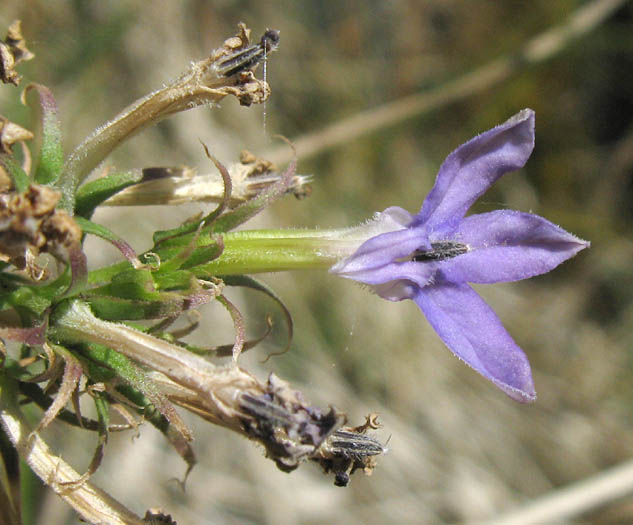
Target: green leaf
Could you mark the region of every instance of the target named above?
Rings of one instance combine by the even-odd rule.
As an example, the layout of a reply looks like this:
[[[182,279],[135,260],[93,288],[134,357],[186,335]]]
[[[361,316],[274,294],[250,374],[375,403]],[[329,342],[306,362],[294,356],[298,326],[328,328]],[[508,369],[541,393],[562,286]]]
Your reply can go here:
[[[109,284],[90,291],[91,295],[105,295],[127,299],[144,300],[155,300],[160,299],[160,295],[156,290],[153,278],[152,273],[149,269],[131,269],[122,272],[114,276]]]
[[[185,436],[171,425],[165,416],[139,391],[128,385],[120,385],[116,389],[139,408],[138,412],[158,430],[163,434],[168,441],[188,465],[187,473],[192,469],[196,462],[195,455],[191,446]]]
[[[40,84],[31,84],[25,89],[25,94],[31,90],[35,90],[39,97],[39,105],[41,109],[42,133],[41,146],[38,161],[38,165],[34,179],[36,183],[50,185],[54,185],[60,175],[63,164],[63,153],[61,132],[61,128],[58,116],[58,109],[56,101],[50,89]]]
[[[123,172],[113,173],[82,185],[78,190],[76,195],[75,214],[86,218],[90,218],[97,207],[106,200],[120,191],[142,180],[142,172],[137,171],[133,172]]]
[[[51,299],[39,294],[35,287],[30,287],[24,286],[10,294],[6,299],[6,304],[7,304],[17,309],[23,309],[29,311],[34,316],[41,316],[52,303]]]
[[[0,153],[0,165],[8,174],[11,177],[14,187],[18,193],[24,193],[30,185],[30,181],[28,176],[16,160],[8,154]]]
[[[189,269],[208,262],[218,257],[221,253],[221,248],[216,242],[208,245],[200,247],[193,251],[192,253],[181,266],[182,269]]]
[[[91,234],[101,238],[111,243],[130,261],[137,260],[136,254],[132,247],[125,241],[105,227],[82,217],[76,216],[74,218],[78,225],[81,227],[84,234]]]
[[[252,289],[263,293],[275,301],[281,309],[286,322],[288,341],[286,346],[281,353],[285,352],[289,349],[292,342],[294,329],[292,317],[290,312],[281,299],[273,290],[264,283],[253,278],[247,275],[233,275],[220,277],[227,286],[238,286]]]
[[[99,318],[110,321],[131,320],[159,319],[165,317],[171,317],[179,315],[186,309],[185,300],[175,301],[148,301],[124,299],[108,296],[95,296],[84,297],[93,311]]]
[[[186,310],[207,303],[217,294],[213,291],[200,286],[194,274],[189,271],[172,271],[161,274],[146,268],[124,270],[113,276],[110,283],[90,290],[84,296],[98,317],[109,320],[138,320],[177,316]]]
[[[124,395],[129,394],[135,403],[146,407],[150,404],[164,416],[185,441],[190,441],[192,437],[191,432],[185,425],[172,404],[143,370],[131,360],[122,354],[102,345],[91,343],[83,344],[78,347],[84,357],[98,368],[94,369],[88,366],[88,373],[91,374],[93,370],[105,369],[114,372],[116,376],[121,379],[130,386],[132,390],[122,389]],[[133,394],[135,390],[146,399]],[[97,379],[91,375],[92,380]]]
[[[94,392],[94,399],[99,425],[99,434],[104,441],[107,440],[109,421],[110,421],[109,412],[109,404],[104,394],[100,392]]]
[[[10,306],[20,310],[28,311],[32,317],[38,318],[51,306],[55,299],[61,299],[68,288],[70,281],[70,272],[67,267],[66,271],[50,284],[43,285],[27,284],[25,283],[18,287],[10,293],[0,297],[0,309]]]
[[[115,275],[121,272],[132,268],[130,261],[122,261],[120,262],[91,271],[88,275],[88,283],[92,285],[109,282]]]
[[[161,272],[160,269],[153,273],[157,288],[162,291],[171,291],[175,290],[190,291],[197,281],[193,272],[187,271],[174,270],[167,272]]]

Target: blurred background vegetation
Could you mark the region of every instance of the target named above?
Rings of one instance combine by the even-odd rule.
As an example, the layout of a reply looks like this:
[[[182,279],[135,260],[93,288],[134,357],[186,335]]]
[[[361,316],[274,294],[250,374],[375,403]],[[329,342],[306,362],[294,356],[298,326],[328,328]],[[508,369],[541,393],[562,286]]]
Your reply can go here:
[[[131,434],[113,435],[103,464],[93,480],[142,515],[149,506],[162,507],[181,523],[445,523],[483,520],[629,459],[633,454],[633,334],[633,235],[633,6],[629,1],[599,26],[543,63],[519,68],[512,76],[473,94],[300,160],[298,172],[314,174],[313,195],[302,202],[287,196],[248,226],[350,226],[391,205],[417,211],[446,155],[464,141],[530,106],[537,114],[537,147],[526,168],[501,180],[472,210],[481,212],[502,207],[536,212],[593,243],[591,248],[548,275],[518,283],[478,288],[531,359],[539,399],[531,406],[518,405],[451,356],[413,303],[387,303],[355,285],[318,272],[263,276],[294,313],[296,336],[290,352],[261,364],[264,355],[286,344],[281,321],[268,342],[240,358],[243,366],[263,378],[271,371],[289,380],[318,405],[334,404],[359,425],[367,412],[378,412],[385,428],[377,434],[390,448],[371,478],[357,473],[347,489],[338,488],[313,465],[305,465],[290,475],[279,472],[252,443],[186,415],[194,428],[199,461],[183,493],[173,478],[181,478],[186,467],[155,430],[143,426],[140,439],[132,441]],[[281,48],[269,59],[267,75],[273,93],[265,107],[243,108],[231,99],[218,108],[202,108],[172,118],[132,139],[110,159],[119,168],[185,164],[211,170],[198,138],[224,163],[235,162],[242,147],[262,156],[280,147],[274,133],[294,139],[361,112],[443,84],[508,53],[516,52],[529,38],[563,22],[586,2],[574,0],[547,1],[353,0],[342,2],[196,0],[87,2],[83,1],[5,0],[0,10],[1,29],[18,17],[36,59],[20,67],[25,79],[50,86],[58,100],[67,153],[90,132],[134,100],[172,79],[234,33],[238,20],[248,23],[256,39],[268,27],[281,30]],[[94,217],[120,233],[139,251],[150,248],[151,231],[172,226],[210,206],[200,204],[170,209],[106,209]],[[72,511],[37,481],[26,481],[30,523],[77,523]],[[96,437],[54,424],[45,437],[80,471],[88,463]],[[232,324],[219,304],[201,309],[204,325],[192,339],[207,346],[231,341]],[[276,311],[274,305],[258,295],[228,292],[247,316],[250,335],[262,333],[265,314]],[[582,523],[633,522],[633,499],[629,496],[582,515]],[[1,113],[28,128],[32,117],[18,102],[16,89],[0,88]],[[118,258],[104,242],[90,242],[89,260],[93,268]]]

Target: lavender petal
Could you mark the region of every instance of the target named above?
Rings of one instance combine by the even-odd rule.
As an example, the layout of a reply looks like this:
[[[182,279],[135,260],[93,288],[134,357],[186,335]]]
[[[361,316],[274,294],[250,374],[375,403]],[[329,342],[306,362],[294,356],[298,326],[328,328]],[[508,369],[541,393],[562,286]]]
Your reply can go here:
[[[346,277],[356,279],[355,275],[370,270],[378,270],[400,258],[405,258],[417,249],[430,247],[423,228],[407,228],[381,234],[371,238],[362,244],[354,254],[340,261],[331,268],[330,272]]]
[[[536,398],[529,363],[525,355],[504,328],[494,312],[472,288],[465,284],[443,283],[419,289],[414,299],[435,330],[452,352],[467,364],[492,382],[510,397],[520,402],[533,402]]]
[[[449,230],[459,222],[473,203],[498,179],[505,173],[523,167],[534,148],[534,111],[525,109],[512,117],[504,123],[475,137],[452,152],[442,164],[433,188],[425,200],[421,210],[412,225],[426,224],[429,231],[439,228]]]
[[[453,282],[492,283],[515,281],[547,273],[563,262],[589,246],[588,242],[578,238],[554,224],[539,216],[510,210],[499,210],[465,218],[460,224],[454,235],[455,239],[468,245],[470,251],[463,255],[443,261],[441,269],[446,280]]]
[[[395,262],[376,268],[359,270],[354,272],[346,272],[339,274],[343,277],[349,278],[362,283],[374,286],[397,281],[405,281],[418,287],[424,287],[431,283],[437,270],[437,263],[421,264],[410,261],[404,262]],[[412,295],[408,293],[404,293],[395,295],[391,292],[386,296],[379,290],[375,290],[381,297],[396,300],[410,299]]]

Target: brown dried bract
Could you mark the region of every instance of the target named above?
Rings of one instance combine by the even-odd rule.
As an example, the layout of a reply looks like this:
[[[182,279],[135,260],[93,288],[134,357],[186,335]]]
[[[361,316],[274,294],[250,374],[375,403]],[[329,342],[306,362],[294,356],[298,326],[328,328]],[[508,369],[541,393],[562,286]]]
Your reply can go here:
[[[363,434],[367,432],[367,430],[375,430],[381,428],[382,424],[378,420],[378,413],[369,413],[366,417],[365,423],[356,427],[351,428],[351,431]]]
[[[11,154],[11,146],[15,143],[33,139],[33,133],[26,129],[10,121],[4,116],[0,115],[0,152]]]
[[[255,163],[257,161],[257,157],[254,154],[247,150],[241,150],[239,159],[241,163],[246,165]]]
[[[16,19],[9,27],[5,40],[0,42],[0,79],[5,83],[11,83],[18,86],[21,78],[15,70],[15,66],[21,62],[32,59],[34,55],[26,46],[26,42],[21,33],[21,21]]]
[[[225,57],[248,47],[251,43],[250,37],[251,31],[244,22],[238,22],[238,33],[234,36],[227,38],[221,47],[214,50],[210,58],[214,63]]]
[[[55,208],[61,196],[59,192],[45,186],[33,185],[24,193],[9,192],[0,194],[0,259],[10,262],[20,269],[32,270],[30,262],[39,253],[47,252],[62,260],[68,260],[68,251],[80,244],[82,232],[80,228],[66,212]]]
[[[239,86],[227,86],[223,88],[223,92],[228,95],[234,95],[242,106],[248,107],[254,104],[258,104],[262,103],[270,96],[271,90],[268,83],[258,80],[251,70],[241,74]]]
[[[277,171],[277,166],[272,162],[265,159],[259,158],[247,150],[240,151],[240,165],[236,166],[232,166],[231,175],[235,180],[240,172],[239,178],[243,178],[247,183],[244,187],[248,188],[247,200],[256,196],[264,189],[268,187],[276,181]],[[301,199],[311,195],[311,187],[309,183],[310,177],[303,175],[295,175],[291,185],[288,190],[288,193],[292,193],[296,198]]]
[[[240,163],[244,165],[254,165],[249,170],[248,177],[256,174],[260,174],[278,170],[275,164],[265,159],[257,157],[248,150],[242,150],[239,157]]]

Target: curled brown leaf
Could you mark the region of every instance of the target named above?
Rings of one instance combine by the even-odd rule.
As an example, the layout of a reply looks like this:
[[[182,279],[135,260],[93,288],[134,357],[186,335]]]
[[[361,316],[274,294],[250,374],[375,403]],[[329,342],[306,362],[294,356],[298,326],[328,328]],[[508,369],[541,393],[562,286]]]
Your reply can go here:
[[[26,46],[26,42],[22,35],[21,28],[21,20],[16,20],[9,26],[6,38],[0,41],[0,79],[5,83],[11,83],[17,86],[21,79],[20,75],[15,71],[15,66],[24,61],[30,60],[35,56]]]

